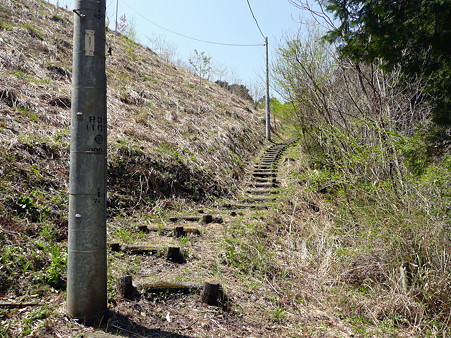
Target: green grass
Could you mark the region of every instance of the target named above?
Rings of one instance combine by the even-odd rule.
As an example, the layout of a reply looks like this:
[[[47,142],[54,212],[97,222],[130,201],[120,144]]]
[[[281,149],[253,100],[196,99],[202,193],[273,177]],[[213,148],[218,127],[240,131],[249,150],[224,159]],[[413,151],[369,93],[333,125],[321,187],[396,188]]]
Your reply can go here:
[[[254,217],[252,214],[249,221],[238,221],[232,224],[227,227],[227,235],[222,241],[221,246],[224,251],[224,260],[226,264],[238,270],[241,274],[250,276],[254,275],[261,276],[267,273],[274,274],[275,265],[273,253],[268,248],[267,237],[261,227],[255,220],[261,219],[262,215]]]
[[[41,40],[44,40],[45,36],[45,33],[40,30],[39,28],[28,23],[24,23],[26,24],[22,24],[21,27],[25,28],[29,33],[32,37],[37,38]]]
[[[16,109],[19,113],[21,115],[28,118],[31,122],[37,123],[40,119],[39,115],[38,115],[34,112],[28,109],[28,108],[17,106]]]
[[[288,171],[291,177],[304,182],[304,195],[316,198],[333,211],[330,215],[333,226],[328,229],[319,227],[305,228],[307,249],[320,252],[315,246],[325,244],[331,255],[326,267],[333,271],[341,286],[336,289],[339,306],[345,312],[344,316],[353,326],[356,333],[369,337],[379,333],[391,334],[401,328],[419,325],[441,318],[446,328],[450,323],[445,314],[450,312],[449,302],[444,301],[451,291],[448,285],[449,277],[443,266],[444,260],[448,260],[449,244],[446,239],[451,235],[445,225],[450,222],[445,205],[451,202],[449,191],[444,187],[451,177],[450,160],[445,156],[439,161],[428,165],[420,171],[406,172],[404,177],[369,182],[364,175],[357,175],[362,163],[373,163],[379,157],[365,151],[335,162],[333,166],[316,165],[322,160],[314,155],[308,163],[313,170]],[[401,266],[407,266],[406,289],[404,293],[399,271]],[[310,255],[312,267],[321,263],[322,256]],[[427,314],[422,313],[423,306],[429,310]],[[420,296],[412,297],[412,289]],[[310,226],[310,222],[305,222],[305,226]]]

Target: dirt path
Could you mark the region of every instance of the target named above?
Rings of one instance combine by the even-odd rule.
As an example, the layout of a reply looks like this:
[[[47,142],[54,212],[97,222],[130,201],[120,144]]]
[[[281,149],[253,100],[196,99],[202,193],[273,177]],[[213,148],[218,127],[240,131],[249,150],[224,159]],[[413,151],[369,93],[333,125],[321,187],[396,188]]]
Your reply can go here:
[[[250,244],[245,240],[264,227],[264,216],[274,207],[279,191],[279,167],[282,156],[290,143],[272,145],[265,149],[250,167],[241,191],[236,200],[219,202],[213,207],[199,206],[190,210],[181,210],[155,218],[124,219],[118,226],[125,227],[122,234],[110,242],[109,275],[114,277],[109,282],[110,312],[101,325],[89,328],[74,322],[70,333],[82,332],[87,336],[108,337],[112,335],[134,337],[265,337],[304,336],[305,332],[295,316],[280,305],[283,294],[277,286],[271,283],[270,264],[263,266],[273,258],[263,256],[266,251],[257,244]],[[219,295],[213,295],[211,306],[204,303],[208,295],[203,294],[205,282],[220,286]],[[118,278],[127,285],[117,290]],[[347,328],[343,328],[340,332],[346,337]],[[331,320],[320,313],[326,323]],[[265,273],[254,273],[261,270]]]

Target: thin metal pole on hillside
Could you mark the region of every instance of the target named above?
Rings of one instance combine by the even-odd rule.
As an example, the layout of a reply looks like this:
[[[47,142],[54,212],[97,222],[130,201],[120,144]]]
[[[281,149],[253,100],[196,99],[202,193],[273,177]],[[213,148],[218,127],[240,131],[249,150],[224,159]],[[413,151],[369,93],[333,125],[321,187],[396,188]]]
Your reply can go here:
[[[118,34],[118,6],[119,0],[117,0],[116,5],[116,12],[115,27],[115,38]]]
[[[270,101],[269,92],[270,94],[269,87],[269,54],[268,37],[265,38],[266,54],[266,139],[271,142],[271,130],[270,111]]]
[[[67,310],[69,315],[78,318],[84,322],[89,322],[99,317],[107,308],[107,274],[106,241],[107,143],[107,107],[105,63],[105,24],[106,0],[75,0],[72,95],[70,157],[69,194],[68,270],[67,275]]]

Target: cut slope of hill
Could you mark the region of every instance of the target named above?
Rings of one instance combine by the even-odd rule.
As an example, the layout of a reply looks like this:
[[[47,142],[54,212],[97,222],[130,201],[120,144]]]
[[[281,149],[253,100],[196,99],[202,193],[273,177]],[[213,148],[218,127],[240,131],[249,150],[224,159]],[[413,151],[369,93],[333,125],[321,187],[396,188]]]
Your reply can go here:
[[[42,293],[46,286],[64,290],[65,242],[67,227],[70,109],[71,101],[72,13],[55,7],[42,0],[4,1],[0,3],[0,247],[1,254],[0,296],[17,298],[38,290]],[[244,173],[244,164],[263,143],[264,129],[261,112],[253,110],[253,104],[234,95],[213,83],[207,82],[200,86],[199,78],[186,70],[168,63],[150,50],[121,35],[116,38],[110,30],[107,34],[107,44],[112,53],[106,56],[108,87],[108,152],[109,190],[108,201],[110,217],[155,208],[173,207],[233,194]]]
[[[113,32],[108,32],[107,43],[113,54],[107,56],[109,135],[109,200],[112,210],[138,204],[152,205],[157,198],[174,196],[200,200],[233,192],[236,182],[243,176],[242,165],[262,142],[261,114],[251,111],[253,105],[208,82],[201,88],[197,77],[184,69],[165,62],[150,50],[122,36],[115,38]],[[4,177],[2,207],[11,210],[19,194],[26,198],[35,188],[54,189],[64,195],[67,182],[67,165],[70,116],[72,13],[54,7],[43,1],[3,1],[0,10],[0,131],[1,151],[7,153],[3,158],[2,169]],[[20,177],[21,184],[7,187],[8,182],[18,182]],[[64,202],[56,208],[64,210]]]

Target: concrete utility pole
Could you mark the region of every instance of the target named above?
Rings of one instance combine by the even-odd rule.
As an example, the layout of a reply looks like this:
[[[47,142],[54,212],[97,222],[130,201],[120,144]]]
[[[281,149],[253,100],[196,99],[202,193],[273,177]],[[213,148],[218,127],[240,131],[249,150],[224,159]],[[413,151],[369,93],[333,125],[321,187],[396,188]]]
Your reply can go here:
[[[267,36],[265,40],[266,52],[266,139],[271,142],[271,131],[270,112],[270,99],[269,95],[270,91],[269,88],[269,53],[268,38]]]
[[[107,308],[106,224],[107,140],[107,121],[105,55],[105,43],[106,39],[105,24],[106,0],[75,0],[73,64],[71,126],[70,161],[69,194],[69,224],[67,290],[67,308],[68,314],[87,322],[94,320],[100,316]]]

